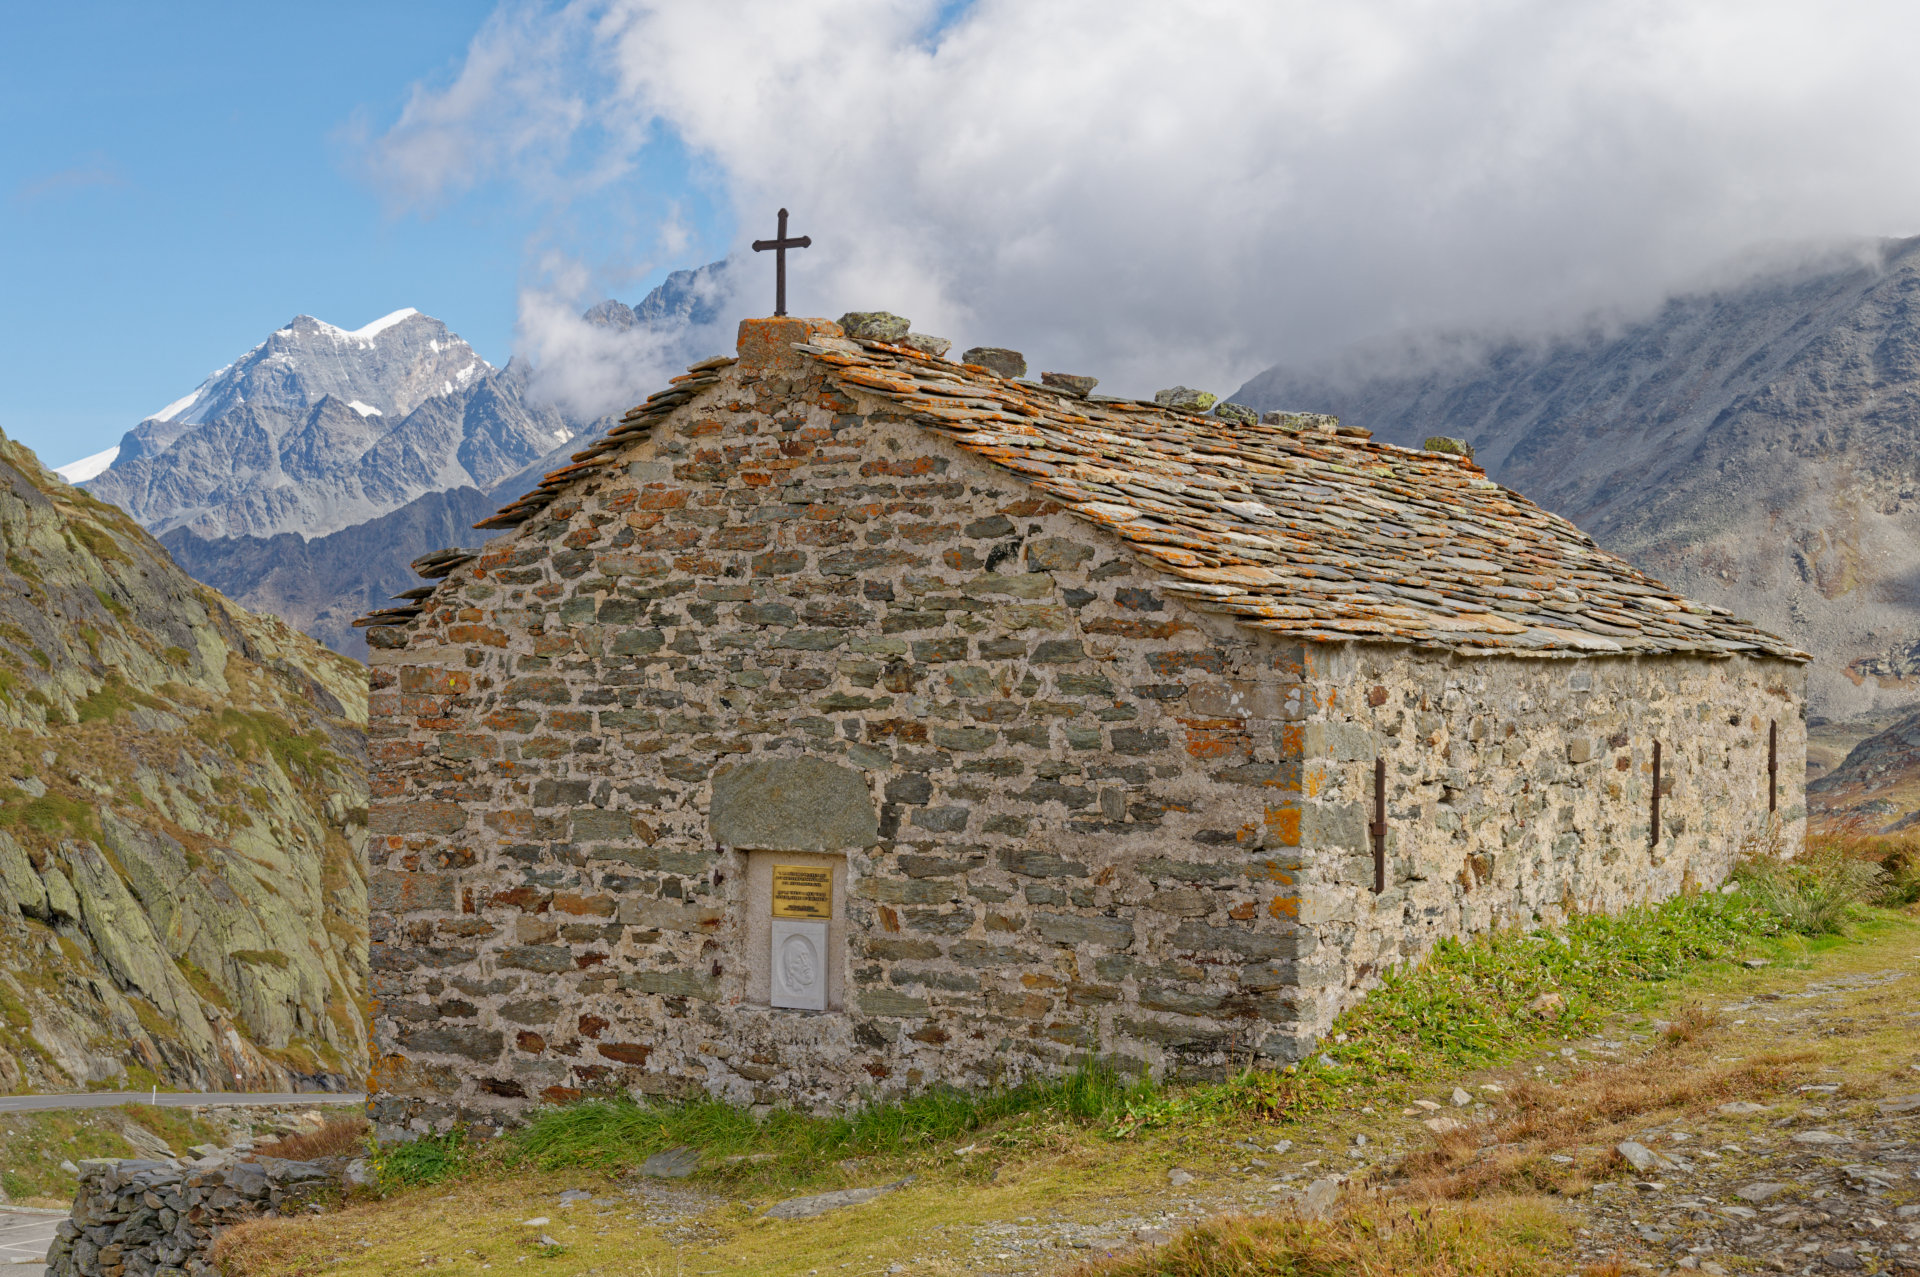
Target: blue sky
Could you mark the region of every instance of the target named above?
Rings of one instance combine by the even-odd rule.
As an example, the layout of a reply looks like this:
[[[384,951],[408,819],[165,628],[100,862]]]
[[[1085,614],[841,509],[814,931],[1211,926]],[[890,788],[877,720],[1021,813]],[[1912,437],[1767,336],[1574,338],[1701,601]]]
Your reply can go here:
[[[657,386],[664,354],[605,345],[577,316],[600,295],[636,300],[665,272],[741,250],[785,204],[815,244],[793,264],[789,295],[800,314],[886,307],[955,342],[1023,349],[1034,367],[1098,375],[1104,391],[1136,395],[1178,382],[1226,393],[1273,363],[1305,364],[1436,332],[1527,336],[1630,316],[1689,286],[1730,279],[1750,249],[1779,261],[1864,237],[1920,232],[1920,167],[1898,164],[1920,122],[1907,61],[1920,25],[1912,0],[1684,0],[1663,4],[1594,0],[1352,0],[820,0],[345,0],[307,5],[0,2],[0,427],[57,464],[95,452],[301,311],[349,328],[408,305],[443,319],[497,363],[519,350],[542,370],[535,384],[592,416]],[[727,314],[766,313],[771,267],[762,257],[736,273]]]
[[[113,445],[124,431],[303,311],[348,328],[407,305],[444,319],[495,363],[512,353],[517,288],[541,244],[555,237],[603,245],[614,264],[639,260],[625,245],[651,236],[650,218],[669,203],[691,229],[687,264],[707,260],[706,204],[685,196],[685,169],[673,147],[656,147],[641,175],[646,197],[573,201],[562,211],[523,185],[491,180],[427,212],[393,212],[364,172],[365,143],[395,121],[414,83],[442,84],[457,72],[488,10],[471,2],[334,0],[326,5],[67,3],[6,5],[0,72],[0,382],[0,428],[56,465]],[[633,301],[661,271],[612,271],[607,286]]]

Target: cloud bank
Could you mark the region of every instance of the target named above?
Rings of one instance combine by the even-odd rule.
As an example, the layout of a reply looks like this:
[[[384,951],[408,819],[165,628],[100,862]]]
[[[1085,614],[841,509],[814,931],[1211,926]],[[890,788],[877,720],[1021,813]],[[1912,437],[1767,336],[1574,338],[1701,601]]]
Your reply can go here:
[[[372,155],[396,199],[422,207],[490,177],[548,184],[556,203],[575,197],[583,172],[613,188],[667,138],[685,150],[738,227],[738,314],[771,309],[771,262],[743,251],[784,204],[815,245],[790,263],[790,307],[800,314],[886,307],[960,343],[1020,347],[1037,367],[1100,375],[1103,390],[1135,394],[1177,381],[1226,389],[1275,360],[1306,361],[1383,334],[1447,327],[1526,329],[1644,308],[1748,247],[1920,230],[1920,167],[1904,162],[1920,124],[1920,99],[1906,89],[1920,11],[1910,4],[1596,0],[1310,0],[981,0],[957,9],[928,0],[752,0],[707,4],[579,0],[558,9],[507,4],[486,24],[450,85],[421,89]],[[537,348],[563,288],[545,287],[522,308],[529,350]],[[543,177],[561,153],[579,162],[567,181]]]

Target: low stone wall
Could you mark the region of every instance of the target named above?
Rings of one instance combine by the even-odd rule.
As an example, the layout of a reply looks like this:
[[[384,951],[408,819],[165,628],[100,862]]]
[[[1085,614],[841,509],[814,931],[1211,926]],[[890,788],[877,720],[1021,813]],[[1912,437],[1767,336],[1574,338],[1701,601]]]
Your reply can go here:
[[[47,1257],[48,1277],[183,1277],[217,1273],[209,1258],[215,1237],[225,1226],[297,1208],[340,1182],[340,1173],[331,1163],[291,1161],[265,1157],[243,1159],[221,1151],[196,1160],[94,1159],[83,1164],[71,1218],[61,1223]]]

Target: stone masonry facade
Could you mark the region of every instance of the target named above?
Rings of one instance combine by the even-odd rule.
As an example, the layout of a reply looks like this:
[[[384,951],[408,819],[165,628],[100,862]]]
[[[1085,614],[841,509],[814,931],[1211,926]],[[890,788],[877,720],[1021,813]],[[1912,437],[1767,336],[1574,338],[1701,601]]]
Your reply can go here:
[[[1802,667],[1772,655],[1470,655],[1402,644],[1293,641],[1190,606],[1116,536],[790,351],[818,321],[770,321],[743,332],[741,361],[707,375],[707,387],[446,580],[411,623],[372,629],[371,945],[376,989],[375,1113],[385,1135],[509,1119],[528,1104],[598,1093],[715,1094],[744,1103],[821,1107],[938,1083],[989,1086],[1097,1054],[1166,1076],[1205,1076],[1298,1057],[1381,971],[1449,935],[1621,906],[1720,881],[1742,844],[1802,827]],[[844,857],[842,997],[825,1013],[777,1009],[750,995],[754,955],[745,944],[750,856],[767,850]],[[1376,894],[1369,827],[1375,757],[1388,760],[1386,891]],[[1664,738],[1662,830],[1650,838],[1651,741]],[[1778,730],[1779,812],[1767,815],[1768,724]]]
[[[1316,1024],[1322,1026],[1378,973],[1424,954],[1437,939],[1644,904],[1722,883],[1740,854],[1799,848],[1806,834],[1804,669],[1782,660],[1674,656],[1563,659],[1463,657],[1372,645],[1316,650],[1315,712],[1304,728],[1304,751],[1318,774],[1307,786],[1327,813],[1312,876],[1301,890],[1301,918],[1333,960],[1301,978],[1320,982]],[[1372,816],[1374,759],[1387,761],[1387,889],[1376,896],[1364,825]],[[1660,837],[1651,839],[1654,741],[1662,743]],[[1778,774],[1771,815],[1768,798],[1770,739]]]

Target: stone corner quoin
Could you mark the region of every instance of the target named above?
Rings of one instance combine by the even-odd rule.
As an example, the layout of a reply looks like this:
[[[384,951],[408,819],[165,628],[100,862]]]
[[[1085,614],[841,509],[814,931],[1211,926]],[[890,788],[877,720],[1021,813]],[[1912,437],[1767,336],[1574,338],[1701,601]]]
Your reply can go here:
[[[1063,1070],[1089,1054],[1130,1061],[1160,1077],[1208,1077],[1297,1058],[1380,973],[1448,936],[1626,906],[1720,880],[1746,840],[1803,834],[1804,668],[1766,652],[1508,653],[1405,642],[1295,639],[1202,608],[1105,528],[793,343],[853,345],[822,320],[743,323],[739,362],[698,373],[693,389],[444,580],[417,619],[371,631],[371,945],[376,989],[375,1113],[386,1136],[505,1120],[534,1102],[616,1092],[822,1107],[939,1083],[980,1087]],[[825,951],[842,1005],[819,1012],[769,1005],[766,906],[754,865],[839,863]],[[1385,760],[1384,890],[1376,891],[1375,760]],[[1662,742],[1660,829],[1652,832],[1653,742]],[[1775,733],[1778,814],[1768,817],[1769,729]]]

